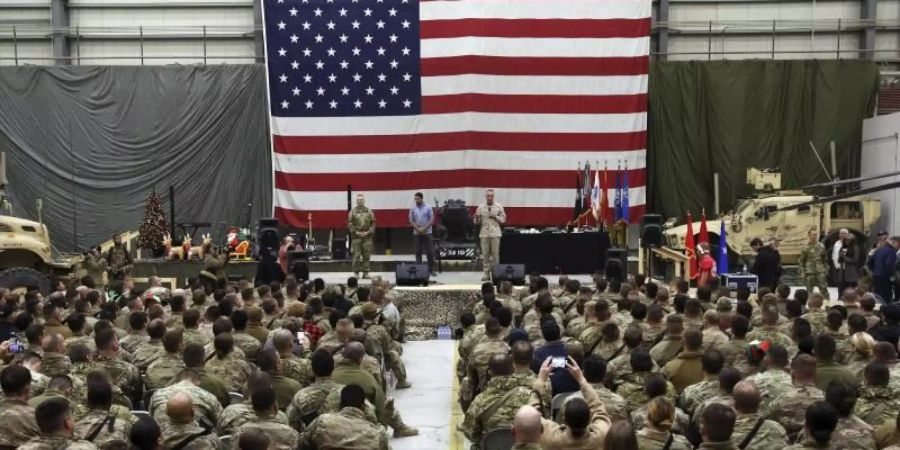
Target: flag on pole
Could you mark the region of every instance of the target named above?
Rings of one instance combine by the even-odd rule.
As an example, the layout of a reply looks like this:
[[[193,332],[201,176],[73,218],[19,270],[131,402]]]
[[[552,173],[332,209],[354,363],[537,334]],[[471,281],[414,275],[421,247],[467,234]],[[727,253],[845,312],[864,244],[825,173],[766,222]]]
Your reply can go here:
[[[591,167],[589,162],[586,162],[583,173],[582,196],[582,211],[583,211],[591,207],[591,200],[592,196],[591,191],[592,187],[591,180]]]
[[[629,180],[627,164],[626,163],[622,176],[623,183],[622,190],[622,199],[621,204],[622,213],[621,220],[625,222],[626,224],[630,223],[629,184]]]
[[[621,166],[619,166],[619,170],[617,170],[616,175],[615,193],[614,204],[615,211],[614,216],[614,222],[618,222],[622,216],[622,207],[621,174]]]
[[[718,273],[728,273],[729,269],[728,264],[728,254],[726,233],[725,224],[724,220],[720,222],[719,244],[718,267]]]
[[[604,166],[601,189],[601,206],[600,206],[602,221],[607,226],[613,222],[613,218],[612,216],[613,212],[609,204],[609,189],[608,168]]]
[[[601,193],[600,188],[599,165],[594,174],[594,179],[591,194],[591,202],[592,214],[597,224],[601,224],[602,209],[603,205],[600,197]]]
[[[698,277],[698,262],[695,253],[695,242],[693,233],[692,216],[689,211],[687,214],[687,225],[685,240],[685,254],[688,258],[688,280]]]
[[[582,211],[583,201],[582,195],[583,193],[581,184],[583,180],[580,163],[576,173],[576,189],[575,202],[573,212],[573,220],[577,220]]]
[[[709,244],[710,243],[707,225],[707,220],[705,210],[702,210],[701,221],[699,235],[699,241],[697,244],[705,243]]]

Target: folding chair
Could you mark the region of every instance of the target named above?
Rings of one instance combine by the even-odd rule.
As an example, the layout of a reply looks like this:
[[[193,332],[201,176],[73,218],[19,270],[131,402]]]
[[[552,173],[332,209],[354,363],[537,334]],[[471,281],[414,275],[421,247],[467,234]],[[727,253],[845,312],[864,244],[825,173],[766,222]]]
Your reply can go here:
[[[568,393],[563,393],[555,395],[551,400],[550,410],[550,419],[556,421],[557,414],[560,411],[567,400],[574,395],[578,393],[574,392],[570,392]]]
[[[490,431],[483,436],[481,440],[481,450],[510,450],[514,444],[511,428],[497,428]]]

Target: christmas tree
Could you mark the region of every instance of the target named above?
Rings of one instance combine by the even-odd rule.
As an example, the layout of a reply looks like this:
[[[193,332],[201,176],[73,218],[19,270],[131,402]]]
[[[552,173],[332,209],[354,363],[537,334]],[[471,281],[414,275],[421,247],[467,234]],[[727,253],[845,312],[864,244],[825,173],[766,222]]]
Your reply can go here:
[[[164,247],[163,238],[167,231],[168,226],[161,206],[161,201],[154,189],[146,201],[144,218],[139,231],[138,246],[143,249],[152,250],[155,255],[160,255]]]

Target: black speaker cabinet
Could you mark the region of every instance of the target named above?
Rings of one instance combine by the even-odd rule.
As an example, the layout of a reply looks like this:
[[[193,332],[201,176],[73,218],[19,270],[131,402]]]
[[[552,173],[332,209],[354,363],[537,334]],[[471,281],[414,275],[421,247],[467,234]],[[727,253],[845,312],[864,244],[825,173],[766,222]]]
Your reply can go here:
[[[606,261],[604,269],[606,280],[616,279],[623,282],[627,276],[627,249],[621,248],[608,248],[606,251]]]
[[[347,242],[345,238],[332,238],[332,260],[349,260],[349,254],[346,243]]]
[[[306,251],[290,251],[288,254],[288,268],[289,270],[299,282],[310,280],[309,261],[309,253]]]
[[[509,281],[516,285],[525,285],[525,264],[495,264],[492,268],[493,283],[498,284],[504,281]]]
[[[423,263],[398,263],[395,268],[396,284],[400,286],[427,286],[429,281],[429,274],[428,265]]]
[[[662,225],[663,223],[662,216],[658,214],[645,214],[643,218],[641,232],[641,245],[646,248],[653,247],[660,247],[664,244],[663,239]]]

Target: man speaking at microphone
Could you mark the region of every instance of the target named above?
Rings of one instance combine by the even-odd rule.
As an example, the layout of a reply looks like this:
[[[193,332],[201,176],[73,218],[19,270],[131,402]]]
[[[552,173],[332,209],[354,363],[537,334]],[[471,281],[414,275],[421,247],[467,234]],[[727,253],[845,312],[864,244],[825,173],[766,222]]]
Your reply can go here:
[[[502,226],[506,220],[506,215],[502,205],[494,201],[494,189],[487,189],[485,196],[486,202],[480,205],[477,209],[475,215],[475,222],[480,225],[480,231],[479,235],[480,239],[484,273],[482,281],[490,281],[491,277],[491,273],[493,265],[499,263],[499,259],[500,241],[502,233]]]

